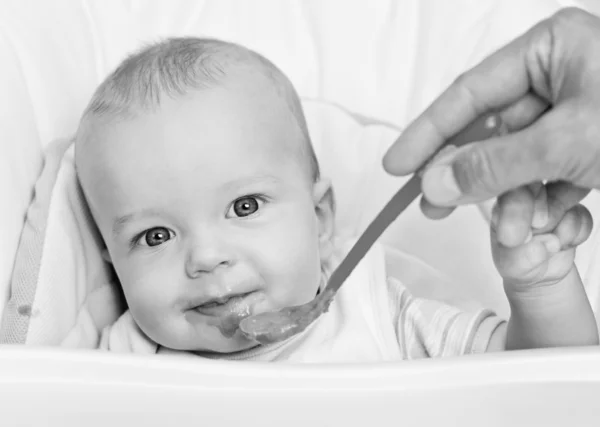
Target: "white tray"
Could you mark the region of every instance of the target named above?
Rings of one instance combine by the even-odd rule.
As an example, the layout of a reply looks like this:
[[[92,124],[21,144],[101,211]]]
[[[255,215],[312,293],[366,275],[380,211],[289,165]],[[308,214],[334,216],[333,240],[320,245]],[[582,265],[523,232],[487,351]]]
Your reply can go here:
[[[0,348],[0,426],[169,426],[173,425],[266,427],[363,426],[525,426],[600,426],[600,348],[526,351],[449,359],[370,365],[293,365],[210,361],[202,359],[155,356],[151,357],[16,346]]]

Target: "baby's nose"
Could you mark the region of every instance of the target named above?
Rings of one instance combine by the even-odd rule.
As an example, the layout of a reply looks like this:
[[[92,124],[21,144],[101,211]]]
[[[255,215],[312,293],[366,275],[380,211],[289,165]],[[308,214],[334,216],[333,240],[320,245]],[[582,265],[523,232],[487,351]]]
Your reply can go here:
[[[231,251],[224,244],[213,241],[209,242],[200,242],[192,247],[186,260],[186,273],[191,278],[196,278],[202,273],[209,273],[222,266],[227,266],[231,264],[233,259],[231,255]]]

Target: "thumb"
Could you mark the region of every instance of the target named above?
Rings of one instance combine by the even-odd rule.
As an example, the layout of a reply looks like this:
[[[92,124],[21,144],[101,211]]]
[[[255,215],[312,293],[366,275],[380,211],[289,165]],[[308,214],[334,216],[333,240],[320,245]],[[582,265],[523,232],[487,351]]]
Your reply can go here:
[[[423,175],[422,188],[427,199],[432,203],[439,206],[452,206],[483,201],[532,182],[564,178],[561,173],[573,163],[571,157],[576,150],[570,150],[558,134],[565,134],[565,129],[558,129],[557,123],[565,126],[565,120],[560,121],[559,110],[551,110],[530,126],[517,132],[472,143],[439,158],[428,167]]]

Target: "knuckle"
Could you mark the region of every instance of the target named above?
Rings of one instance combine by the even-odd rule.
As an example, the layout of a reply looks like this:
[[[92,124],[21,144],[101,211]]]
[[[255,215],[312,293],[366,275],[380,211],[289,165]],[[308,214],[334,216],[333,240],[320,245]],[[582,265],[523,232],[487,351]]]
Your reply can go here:
[[[459,97],[465,101],[463,105],[469,105],[473,110],[473,115],[481,115],[485,109],[485,105],[482,105],[481,100],[475,94],[473,89],[474,79],[475,77],[468,71],[460,74],[455,78],[452,86],[457,92]]]
[[[550,23],[549,27],[554,39],[564,42],[568,45],[575,46],[579,49],[585,49],[585,46],[589,46],[596,43],[595,40],[597,37],[597,17],[593,14],[587,11],[577,7],[566,7],[556,12],[550,19]]]
[[[469,88],[469,84],[470,77],[468,73],[469,72],[463,72],[456,76],[455,78],[452,86],[453,86],[460,89],[458,90],[464,90],[467,96],[471,96],[472,94]]]
[[[552,20],[557,27],[563,27],[570,28],[573,26],[579,26],[582,20],[588,17],[587,16],[586,12],[579,8],[570,6],[563,8],[558,11],[553,15]]]

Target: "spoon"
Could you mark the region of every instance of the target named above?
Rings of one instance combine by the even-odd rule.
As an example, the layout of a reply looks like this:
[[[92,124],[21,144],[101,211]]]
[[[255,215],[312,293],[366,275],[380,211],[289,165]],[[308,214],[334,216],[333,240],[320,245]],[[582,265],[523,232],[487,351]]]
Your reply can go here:
[[[447,146],[453,146],[458,147],[471,142],[483,140],[495,135],[501,130],[501,117],[497,114],[488,114],[480,117],[473,122],[465,129],[442,145],[389,201],[360,237],[330,277],[327,286],[324,291],[311,301],[303,305],[287,307],[275,312],[266,312],[246,317],[239,323],[239,329],[244,336],[261,344],[269,344],[284,340],[303,331],[323,313],[327,311],[336,293],[373,244],[387,228],[421,193],[421,172],[432,158],[442,149]]]

